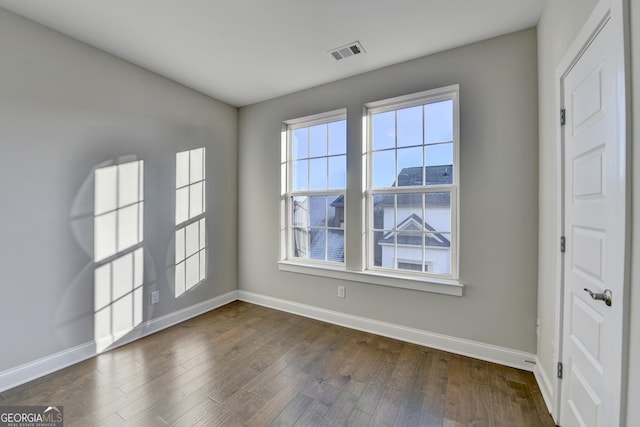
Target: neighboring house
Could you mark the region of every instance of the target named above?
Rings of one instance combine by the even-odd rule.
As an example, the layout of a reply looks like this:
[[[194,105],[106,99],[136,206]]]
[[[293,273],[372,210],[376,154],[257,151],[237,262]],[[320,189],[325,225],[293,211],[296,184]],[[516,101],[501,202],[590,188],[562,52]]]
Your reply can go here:
[[[394,227],[394,195],[386,195],[376,200],[374,208],[374,234],[374,265],[385,268],[432,272],[437,273],[451,273],[450,227],[451,219],[450,193],[446,192],[434,192],[425,194],[425,208],[423,212],[423,199],[421,193],[402,194],[397,197],[398,226]],[[332,200],[324,196],[299,197],[294,203],[294,222],[299,225],[294,233],[294,245],[297,257],[340,262],[344,261],[344,196],[341,195]],[[452,165],[441,165],[426,167],[426,182],[432,185],[452,184]],[[398,187],[404,187],[422,184],[423,167],[411,167],[400,170],[397,181]]]
[[[434,192],[425,194],[424,212],[422,193],[397,194],[397,224],[394,228],[394,195],[387,195],[375,201],[374,209],[374,226],[378,231],[374,232],[374,265],[386,268],[450,274],[451,269],[450,227],[451,221],[451,198],[449,192]],[[452,166],[448,165],[426,166],[426,182],[431,185],[452,184]],[[409,167],[401,170],[398,175],[397,186],[402,187],[422,185],[424,167]]]
[[[328,196],[312,196],[308,197],[296,197],[294,201],[294,224],[296,224],[293,235],[294,255],[301,258],[339,262],[344,262],[344,197],[340,196],[327,206]]]

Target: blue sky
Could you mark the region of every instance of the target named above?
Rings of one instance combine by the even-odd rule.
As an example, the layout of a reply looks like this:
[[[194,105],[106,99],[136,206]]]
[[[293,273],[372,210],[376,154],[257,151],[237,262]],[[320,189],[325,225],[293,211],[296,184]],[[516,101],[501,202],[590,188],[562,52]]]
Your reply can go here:
[[[451,99],[440,102],[381,113],[373,115],[372,125],[373,133],[373,179],[374,187],[382,187],[391,186],[402,168],[441,165],[451,165],[453,161],[453,112]],[[294,191],[333,189],[346,188],[346,120],[293,130],[293,159],[303,159],[294,162]]]

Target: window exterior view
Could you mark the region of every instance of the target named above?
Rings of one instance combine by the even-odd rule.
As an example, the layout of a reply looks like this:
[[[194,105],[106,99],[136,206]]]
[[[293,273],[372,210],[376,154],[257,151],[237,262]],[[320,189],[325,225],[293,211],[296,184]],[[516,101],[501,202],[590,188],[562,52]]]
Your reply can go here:
[[[457,183],[458,121],[457,86],[444,88],[367,104],[369,165],[368,184],[368,226],[369,246],[368,267],[372,270],[391,270],[412,273],[416,272],[453,277],[457,275]]]
[[[363,157],[367,173],[363,187],[366,200],[366,260],[362,270],[414,275],[418,274],[457,278],[458,136],[458,86],[452,86],[371,103],[365,106],[365,150],[356,154]],[[284,259],[296,261],[310,261],[316,265],[345,262],[345,215],[346,173],[346,126],[345,113],[341,111],[303,118],[284,123],[283,192],[286,209],[284,242],[286,246]]]
[[[286,200],[288,207],[287,233],[288,237],[287,259],[308,260],[315,262],[344,263],[345,232],[344,213],[344,206],[346,183],[346,123],[344,112],[340,112],[300,119],[286,125],[286,147],[287,157],[284,163],[287,168]]]

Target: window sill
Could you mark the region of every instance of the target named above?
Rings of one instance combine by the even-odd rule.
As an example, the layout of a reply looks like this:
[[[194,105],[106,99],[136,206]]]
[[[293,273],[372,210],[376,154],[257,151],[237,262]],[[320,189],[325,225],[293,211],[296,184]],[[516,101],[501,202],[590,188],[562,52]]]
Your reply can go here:
[[[456,280],[435,278],[431,277],[426,278],[401,276],[392,274],[367,271],[348,271],[343,268],[335,267],[331,266],[306,264],[296,262],[284,261],[278,261],[278,270],[296,273],[351,281],[412,290],[436,293],[462,297],[464,289],[464,285]]]

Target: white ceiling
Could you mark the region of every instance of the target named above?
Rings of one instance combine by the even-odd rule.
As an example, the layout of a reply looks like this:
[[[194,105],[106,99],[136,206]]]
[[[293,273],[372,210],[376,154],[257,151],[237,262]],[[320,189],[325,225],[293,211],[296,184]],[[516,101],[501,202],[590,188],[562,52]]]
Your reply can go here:
[[[472,42],[535,26],[547,0],[0,0],[0,6],[234,106],[239,107]],[[326,51],[357,40],[362,44],[367,53],[338,61],[334,60]]]

